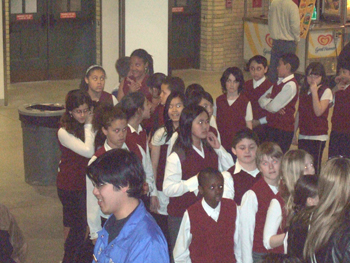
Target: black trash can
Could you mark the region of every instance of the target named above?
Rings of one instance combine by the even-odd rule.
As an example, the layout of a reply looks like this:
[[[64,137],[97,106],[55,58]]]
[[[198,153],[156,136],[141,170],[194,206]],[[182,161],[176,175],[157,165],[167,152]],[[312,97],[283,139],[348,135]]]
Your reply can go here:
[[[29,104],[18,107],[19,117],[21,124],[23,136],[23,152],[24,160],[25,180],[28,184],[35,185],[54,185],[56,181],[59,160],[61,155],[57,137],[57,133],[59,125],[59,121],[65,110],[63,105],[57,104],[44,103],[42,104]]]

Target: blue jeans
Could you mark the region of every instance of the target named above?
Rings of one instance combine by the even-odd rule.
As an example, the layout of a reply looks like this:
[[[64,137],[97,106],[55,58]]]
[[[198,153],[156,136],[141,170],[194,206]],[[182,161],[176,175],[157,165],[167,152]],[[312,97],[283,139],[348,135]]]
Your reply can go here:
[[[280,57],[284,54],[291,53],[295,53],[296,51],[297,44],[293,41],[279,40],[275,40],[274,38],[271,53],[271,57],[270,61],[269,70],[267,74],[270,81],[274,83],[277,82],[278,77],[277,72],[277,68]]]

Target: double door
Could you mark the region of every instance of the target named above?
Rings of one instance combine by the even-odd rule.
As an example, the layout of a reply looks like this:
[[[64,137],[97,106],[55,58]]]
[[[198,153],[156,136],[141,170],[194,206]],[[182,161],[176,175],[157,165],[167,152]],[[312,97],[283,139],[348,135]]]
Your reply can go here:
[[[16,82],[46,80],[79,78],[83,75],[83,70],[96,61],[95,22],[95,0],[10,0],[10,68],[11,82]]]

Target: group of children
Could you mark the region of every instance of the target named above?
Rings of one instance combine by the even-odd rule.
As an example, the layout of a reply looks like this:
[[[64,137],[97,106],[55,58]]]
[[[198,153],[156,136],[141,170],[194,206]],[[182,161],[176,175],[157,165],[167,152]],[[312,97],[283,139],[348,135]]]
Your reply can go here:
[[[282,254],[288,251],[293,256],[300,256],[300,249],[293,250],[293,245],[300,245],[296,239],[303,233],[306,240],[304,219],[305,207],[317,204],[317,193],[311,191],[307,192],[305,180],[316,190],[315,175],[309,179],[303,176],[319,172],[325,142],[328,138],[328,111],[331,104],[335,105],[332,121],[331,145],[333,154],[344,154],[350,132],[347,122],[347,88],[350,77],[350,65],[344,64],[337,79],[337,86],[333,91],[336,95],[336,103],[330,90],[327,86],[324,68],[321,63],[311,63],[306,70],[306,79],[300,90],[294,74],[299,65],[299,58],[293,54],[283,55],[279,61],[278,69],[279,81],[273,84],[266,79],[267,61],[263,56],[253,56],[246,65],[253,79],[245,82],[242,71],[236,67],[226,69],[220,80],[223,93],[216,100],[197,83],[186,87],[180,78],[153,72],[153,59],[145,50],[139,49],[131,54],[125,77],[122,81],[116,98],[103,90],[106,74],[102,67],[95,65],[88,68],[82,80],[81,89],[68,92],[66,99],[66,111],[62,117],[58,137],[62,153],[57,180],[58,193],[63,206],[63,215],[65,235],[65,254],[63,262],[83,262],[80,253],[88,225],[93,245],[97,240],[104,221],[111,217],[102,212],[92,190],[96,187],[86,175],[86,167],[92,164],[96,159],[112,149],[125,149],[136,154],[141,162],[146,175],[141,198],[157,222],[168,242],[171,260],[177,262],[261,262],[269,252]],[[299,144],[299,150],[288,151],[292,141]],[[304,199],[299,200],[299,192],[305,192]],[[92,251],[88,251],[88,261],[91,262]],[[286,235],[286,228],[295,231]],[[294,120],[298,98],[299,108]],[[295,217],[301,209],[304,215]],[[295,135],[300,128],[298,141]]]

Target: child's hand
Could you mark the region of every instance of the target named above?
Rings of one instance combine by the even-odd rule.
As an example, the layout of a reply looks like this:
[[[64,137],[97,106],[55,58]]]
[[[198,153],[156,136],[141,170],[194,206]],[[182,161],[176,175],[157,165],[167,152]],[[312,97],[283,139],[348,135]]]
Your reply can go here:
[[[254,120],[253,118],[252,123],[252,127],[255,128],[260,125],[261,125],[259,120]]]
[[[140,90],[141,86],[141,84],[134,80],[128,77],[128,81],[130,82],[129,88],[130,92],[135,92],[139,90]]]
[[[149,186],[147,182],[144,182],[143,185],[143,194],[148,194],[149,190]]]
[[[279,115],[284,115],[285,113],[285,108],[280,109],[277,113],[281,114]]]
[[[214,134],[213,132],[208,132],[207,139],[208,142],[211,146],[212,147],[215,149],[219,149],[221,145],[217,138]]]
[[[90,110],[87,114],[87,118],[86,116],[85,124],[91,124],[93,119],[93,109],[94,109],[92,106]]]
[[[314,80],[310,86],[310,92],[313,93],[317,92],[321,85],[317,85],[315,81]]]
[[[150,210],[154,213],[158,213],[158,209],[160,208],[159,201],[157,196],[151,196],[150,199]]]

